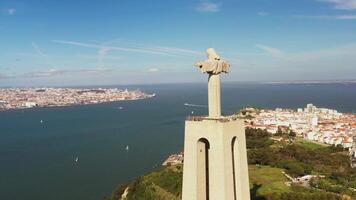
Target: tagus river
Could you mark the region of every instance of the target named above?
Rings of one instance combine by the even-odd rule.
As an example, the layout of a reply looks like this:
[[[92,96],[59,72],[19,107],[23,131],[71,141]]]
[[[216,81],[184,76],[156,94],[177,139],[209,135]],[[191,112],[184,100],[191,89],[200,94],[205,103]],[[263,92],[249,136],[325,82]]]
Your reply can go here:
[[[0,112],[0,199],[7,200],[21,200],[25,199],[48,200],[99,200],[110,193],[119,183],[123,183],[152,170],[155,166],[159,165],[168,155],[183,150],[184,118],[192,113],[199,115],[207,113],[207,89],[205,84],[182,84],[180,85],[167,85],[135,86],[131,88],[157,94],[156,98],[134,101],[125,101],[92,105],[50,108],[41,108],[7,111]],[[230,114],[246,106],[277,108],[275,107],[294,108],[303,107],[308,103],[312,103],[319,107],[333,108],[343,112],[356,112],[356,84],[273,85],[253,84],[223,84],[222,96],[223,110],[225,114]]]

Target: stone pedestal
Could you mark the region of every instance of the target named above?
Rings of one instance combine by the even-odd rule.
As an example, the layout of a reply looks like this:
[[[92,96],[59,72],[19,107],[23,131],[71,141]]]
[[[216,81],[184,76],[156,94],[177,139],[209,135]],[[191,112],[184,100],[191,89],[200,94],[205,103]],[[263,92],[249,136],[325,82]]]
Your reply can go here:
[[[197,117],[189,119],[185,122],[185,131],[183,181],[183,189],[182,200],[250,200],[248,172],[247,158],[244,125],[242,120],[235,120],[227,118],[213,119],[209,118]]]

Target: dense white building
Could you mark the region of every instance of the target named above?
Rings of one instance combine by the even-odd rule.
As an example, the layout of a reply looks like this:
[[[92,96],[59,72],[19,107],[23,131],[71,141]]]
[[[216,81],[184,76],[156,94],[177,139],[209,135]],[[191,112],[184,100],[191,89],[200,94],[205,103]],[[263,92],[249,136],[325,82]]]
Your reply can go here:
[[[37,105],[37,103],[35,102],[25,102],[24,105],[24,107],[31,108],[32,107],[36,107]]]
[[[279,127],[289,128],[298,134],[299,136],[309,140],[336,146],[341,145],[345,148],[352,148],[354,141],[353,136],[356,136],[356,115],[352,114],[343,114],[336,111],[336,110],[324,108],[318,108],[312,104],[307,104],[306,109],[299,108],[296,110],[278,108],[274,110],[262,110],[257,114],[251,120],[247,120],[247,126],[254,128],[266,129],[268,131],[272,133],[276,133]]]

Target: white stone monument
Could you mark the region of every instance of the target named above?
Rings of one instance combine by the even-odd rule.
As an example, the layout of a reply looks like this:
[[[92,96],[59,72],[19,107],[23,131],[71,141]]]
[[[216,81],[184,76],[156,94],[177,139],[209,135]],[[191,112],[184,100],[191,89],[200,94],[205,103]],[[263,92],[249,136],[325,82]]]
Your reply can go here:
[[[208,82],[208,92],[209,116],[197,117],[189,117],[185,122],[184,162],[183,175],[183,183],[182,200],[250,200],[249,182],[245,134],[243,120],[230,117],[221,116],[220,83],[220,72],[228,73],[230,65],[219,57],[212,48],[207,50],[208,60],[196,63],[196,66],[209,75]]]

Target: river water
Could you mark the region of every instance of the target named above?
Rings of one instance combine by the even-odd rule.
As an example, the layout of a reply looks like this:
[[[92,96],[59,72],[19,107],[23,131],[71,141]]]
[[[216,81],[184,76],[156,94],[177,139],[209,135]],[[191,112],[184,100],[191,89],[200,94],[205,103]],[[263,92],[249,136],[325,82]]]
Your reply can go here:
[[[152,170],[156,166],[160,164],[169,154],[183,150],[184,118],[193,112],[197,115],[207,115],[207,89],[205,84],[172,84],[170,85],[127,86],[132,89],[140,89],[146,92],[158,94],[155,98],[135,101],[126,101],[89,105],[51,108],[40,108],[6,111],[0,112],[0,199],[5,200],[35,199],[40,200],[100,200],[104,195],[108,195],[119,183],[123,183]],[[274,108],[278,107],[289,108],[305,107],[308,102],[320,107],[334,108],[342,112],[356,112],[356,84],[312,84],[280,85],[224,83],[222,90],[223,113],[230,114],[246,106]],[[199,106],[184,106],[185,103],[192,104]],[[74,161],[78,156],[78,162]]]

